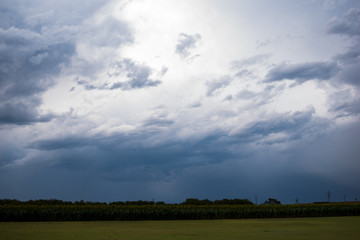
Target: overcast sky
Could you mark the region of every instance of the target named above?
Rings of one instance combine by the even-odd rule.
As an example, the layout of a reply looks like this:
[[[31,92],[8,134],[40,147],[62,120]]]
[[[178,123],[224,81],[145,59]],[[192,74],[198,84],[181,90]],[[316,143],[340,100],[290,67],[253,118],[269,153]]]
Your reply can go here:
[[[180,1],[158,0],[109,1],[99,0],[86,1],[2,0],[0,4],[0,198],[14,198],[22,200],[54,198],[68,200],[104,201],[149,200],[181,202],[188,198],[210,199],[235,198],[246,198],[254,202],[256,195],[259,203],[272,196],[285,203],[323,201],[327,200],[327,191],[332,192],[331,199],[336,201],[360,199],[360,1],[356,0],[188,0]]]

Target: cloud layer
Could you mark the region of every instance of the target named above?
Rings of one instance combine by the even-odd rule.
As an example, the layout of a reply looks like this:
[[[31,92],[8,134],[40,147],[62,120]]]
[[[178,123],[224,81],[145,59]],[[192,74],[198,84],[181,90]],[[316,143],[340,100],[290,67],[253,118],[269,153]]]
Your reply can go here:
[[[298,198],[301,202],[324,201],[328,190],[333,192],[334,200],[355,199],[359,191],[359,118],[360,109],[359,78],[360,50],[359,3],[355,1],[313,1],[279,4],[227,1],[186,1],[179,3],[157,0],[150,4],[145,1],[92,1],[86,5],[72,1],[39,1],[34,2],[4,1],[0,4],[0,174],[0,198],[15,198],[22,199],[57,198],[68,200],[114,201],[123,200],[156,200],[179,202],[190,197],[215,199],[226,198],[247,198],[253,201],[256,195],[260,203],[272,196],[286,203],[292,203]],[[278,21],[287,23],[280,26]]]

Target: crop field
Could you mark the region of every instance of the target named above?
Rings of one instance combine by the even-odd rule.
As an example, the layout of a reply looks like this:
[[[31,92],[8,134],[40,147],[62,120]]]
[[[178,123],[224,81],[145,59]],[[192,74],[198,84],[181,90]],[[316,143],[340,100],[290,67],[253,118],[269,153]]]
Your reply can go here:
[[[158,221],[102,221],[96,222],[92,221],[88,222],[0,222],[0,240],[20,239],[25,240],[40,240],[44,239],[61,240],[65,239],[70,240],[103,240],[110,239],[116,240],[154,239],[159,240],[164,239],[168,240],[179,239],[185,240],[188,239],[204,239],[208,240],[217,239],[225,239],[229,240],[236,239],[248,240],[263,239],[273,240],[290,239],[305,239],[320,240],[344,239],[351,240],[360,239],[360,216],[353,216],[351,217],[331,217],[309,218],[297,218],[255,219],[225,220],[188,220]]]
[[[149,205],[141,206],[89,205],[11,205],[0,205],[0,222],[52,221],[101,221],[154,220],[200,220],[223,219],[269,218],[276,218],[315,217],[348,216],[360,216],[360,203],[328,203],[326,204],[305,204],[283,205],[222,205],[218,206],[196,205],[171,205],[155,206]]]

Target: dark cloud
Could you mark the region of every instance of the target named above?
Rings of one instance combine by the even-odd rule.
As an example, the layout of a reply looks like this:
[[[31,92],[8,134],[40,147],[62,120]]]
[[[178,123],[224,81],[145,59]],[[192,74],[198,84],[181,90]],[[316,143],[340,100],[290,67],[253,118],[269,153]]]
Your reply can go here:
[[[347,1],[345,0],[324,0],[322,4],[322,8],[325,10],[332,10],[342,5]]]
[[[212,96],[219,92],[231,83],[232,79],[230,76],[225,76],[218,79],[211,81],[206,82],[207,89],[206,96]]]
[[[359,114],[360,114],[360,100],[358,96],[357,95],[353,96],[352,92],[348,89],[347,90],[339,91],[330,95],[328,100],[330,107],[329,111],[336,113],[336,117],[355,116]]]
[[[282,84],[277,86],[271,85],[273,84],[268,84],[260,91],[256,92],[250,91],[246,89],[241,91],[234,96],[238,99],[243,100],[243,103],[247,103],[241,108],[243,111],[247,111],[252,109],[256,109],[266,104],[272,102],[275,97],[280,95],[280,94],[286,90],[284,84]]]
[[[169,141],[154,145],[148,142],[159,133],[152,128],[150,132],[144,129],[144,131],[133,134],[124,135],[120,134],[110,136],[88,137],[71,136],[65,137],[39,140],[32,143],[30,147],[42,151],[42,158],[49,158],[46,156],[53,156],[49,164],[54,164],[59,167],[67,169],[87,169],[90,171],[96,171],[104,179],[115,181],[151,181],[155,179],[165,180],[171,172],[180,170],[189,166],[197,166],[208,163],[219,161],[219,156],[226,157],[230,155],[222,145],[218,145],[218,140],[221,135],[217,134],[210,135],[200,140],[192,143]],[[160,123],[152,121],[152,126],[163,126],[163,122]],[[145,170],[149,173],[156,170],[156,176],[147,173],[143,174]],[[128,172],[133,170],[140,171],[129,175]]]
[[[105,1],[93,1],[85,6],[72,1],[63,1],[68,3],[37,1],[42,4],[37,5],[33,2],[22,3],[20,8],[14,2],[4,1],[0,6],[1,25],[0,32],[0,85],[0,123],[24,124],[48,121],[54,116],[39,114],[38,107],[42,104],[41,95],[52,86],[65,69],[69,72],[83,73],[90,74],[102,69],[102,65],[77,58],[76,45],[78,41],[98,47],[109,47],[116,48],[133,41],[132,33],[127,25],[123,22],[111,17],[107,17],[91,25],[91,19],[84,23],[84,19],[90,17]],[[150,69],[130,62],[124,62],[123,67],[131,80],[120,86],[115,84],[109,87],[133,88],[157,85],[159,81],[151,81],[147,79]],[[60,12],[64,12],[65,15],[54,17]],[[72,65],[74,58],[76,62],[76,70]],[[69,12],[77,12],[67,18]]]
[[[248,198],[253,201],[256,194],[259,201],[264,201],[269,197],[273,196],[286,203],[294,203],[296,196],[302,201],[322,201],[326,196],[322,194],[330,189],[335,194],[341,194],[341,201],[344,191],[349,192],[348,199],[352,198],[357,185],[341,184],[336,178],[346,181],[358,182],[356,160],[359,153],[352,151],[346,153],[346,163],[335,160],[342,156],[343,145],[351,144],[356,146],[359,142],[358,133],[350,126],[344,130],[328,133],[310,134],[314,119],[310,110],[306,112],[282,115],[250,126],[248,131],[263,136],[278,132],[302,134],[311,137],[303,142],[295,141],[290,152],[272,145],[252,144],[254,140],[249,139],[245,142],[240,141],[238,137],[232,137],[222,131],[215,131],[199,139],[189,139],[185,141],[168,141],[155,145],[143,145],[142,140],[147,139],[155,133],[144,132],[135,134],[89,137],[79,137],[73,136],[49,139],[33,142],[41,154],[33,157],[37,159],[15,167],[9,165],[0,169],[0,197],[12,197],[29,199],[52,196],[63,199],[78,200],[82,199],[106,201],[147,199],[155,198],[160,200],[180,202],[189,197],[218,199],[226,197],[231,198]],[[351,173],[344,179],[344,173]],[[36,190],[30,187],[36,183]],[[347,168],[355,168],[349,172]],[[52,183],[52,188],[46,187]],[[29,186],[32,191],[28,191]]]
[[[13,142],[9,140],[9,136],[3,132],[1,132],[2,136],[2,140],[0,140],[0,151],[1,155],[0,160],[0,168],[5,166],[8,164],[12,163],[18,159],[19,159],[25,156],[25,151],[19,142]]]
[[[119,82],[112,85],[111,89],[121,88],[121,89],[125,90],[137,88],[151,87],[159,85],[161,82],[158,80],[153,80],[149,78],[152,73],[152,69],[144,64],[139,64],[130,59],[125,59],[112,63],[110,67],[113,71],[109,76],[113,78],[121,77],[121,75],[125,75],[127,79],[125,82]]]
[[[182,32],[179,36],[178,42],[176,46],[175,52],[184,58],[189,57],[191,53],[191,50],[195,48],[197,43],[201,38],[201,36],[200,34],[196,34],[190,35],[183,33]]]
[[[25,28],[40,32],[42,27],[46,26],[46,27],[50,26],[77,25],[81,24],[85,19],[90,17],[97,11],[112,0],[92,0],[84,4],[80,2],[68,0],[60,1],[55,1],[35,0],[31,1],[15,0],[1,0],[0,7],[8,20],[6,23],[7,26],[14,26],[20,28]]]
[[[297,112],[290,114],[276,115],[265,120],[257,122],[251,124],[241,131],[234,135],[235,136],[243,141],[260,141],[265,144],[269,144],[285,142],[296,140],[308,135],[318,134],[320,132],[324,131],[329,125],[329,121],[324,119],[314,118],[313,115],[315,111],[313,108],[309,108],[307,111],[301,112]],[[283,134],[280,136],[272,138],[266,139],[272,134]]]
[[[339,70],[338,64],[331,62],[313,62],[311,63],[289,64],[282,64],[278,65],[271,69],[270,69],[265,78],[265,81],[270,82],[280,81],[288,79],[289,80],[296,80],[296,82],[300,84],[309,80],[317,79],[320,80],[327,80],[335,76]]]
[[[0,18],[1,20],[0,24],[0,28],[5,29],[7,29],[11,27],[20,27],[23,23],[21,16],[15,11],[11,9],[5,7],[1,7],[1,4],[0,6]]]
[[[168,127],[175,123],[173,122],[175,121],[165,118],[153,118],[146,120],[144,124],[145,127]]]
[[[356,64],[360,62],[360,41],[348,48],[348,49],[346,52],[342,53],[339,54],[334,57],[334,60],[339,61],[339,63],[345,65],[352,64]]]
[[[19,124],[23,124],[33,122],[50,120],[49,116],[39,116],[37,108],[41,103],[39,95],[49,88],[53,83],[53,76],[59,74],[62,68],[68,64],[71,57],[75,52],[75,46],[71,43],[61,43],[49,41],[46,36],[24,29],[19,29],[12,27],[6,30],[0,29],[0,38],[1,43],[4,47],[0,49],[0,87],[1,85],[0,98],[2,101],[0,108],[1,122]]]
[[[39,140],[31,144],[29,147],[40,150],[45,150],[49,151],[54,150],[65,149],[78,148],[90,145],[92,141],[89,141],[89,139],[74,135],[76,136],[69,136],[52,139]]]
[[[346,35],[351,37],[360,35],[360,9],[354,8],[352,8],[348,10],[348,11],[343,17],[342,19],[335,18],[331,20],[328,24],[328,28],[327,31],[328,33]]]
[[[342,83],[346,83],[355,86],[360,86],[360,80],[359,76],[360,72],[360,29],[360,9],[352,8],[345,14],[342,19],[335,18],[328,23],[328,33],[344,35],[350,38],[352,41],[351,45],[348,50],[335,56],[333,59],[339,63],[341,67],[340,72],[337,77],[337,81]]]
[[[353,64],[345,66],[344,66],[339,74],[338,79],[339,81],[352,85],[356,86],[360,86],[360,62],[358,63]]]
[[[359,190],[359,186],[357,183],[360,181],[358,172],[360,171],[359,159],[360,151],[358,147],[360,143],[360,126],[358,121],[353,121],[331,130],[329,128],[326,132],[306,141],[300,142],[288,149],[292,154],[295,165],[301,171],[304,169],[308,169],[309,171],[347,186]]]
[[[0,104],[0,123],[21,125],[25,124],[29,124],[37,122],[46,122],[50,120],[55,117],[53,114],[40,114],[37,110],[39,100],[32,98],[27,98],[26,101],[22,100],[17,100],[13,99]]]

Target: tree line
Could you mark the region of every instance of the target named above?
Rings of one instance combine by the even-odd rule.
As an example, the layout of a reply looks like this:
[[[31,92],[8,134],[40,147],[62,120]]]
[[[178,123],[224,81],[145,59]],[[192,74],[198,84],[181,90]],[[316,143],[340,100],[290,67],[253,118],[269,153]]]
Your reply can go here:
[[[77,206],[88,205],[109,205],[128,206],[132,205],[139,206],[165,205],[255,205],[247,199],[229,199],[215,200],[213,201],[206,199],[201,200],[196,198],[187,198],[184,202],[178,203],[166,203],[163,201],[146,201],[142,200],[134,201],[118,201],[106,203],[107,202],[100,202],[82,201],[84,200],[78,201],[66,201],[55,199],[42,199],[36,200],[22,201],[14,199],[0,199],[0,205],[36,205],[40,206],[45,205],[49,206],[50,205],[57,205],[61,206],[62,205],[69,206],[73,205]]]
[[[233,219],[256,218],[274,218],[313,217],[346,216],[360,216],[360,203],[337,203],[315,204],[269,205],[265,204],[259,205],[188,205],[184,204],[148,205],[112,205],[108,204],[104,205],[0,205],[0,222],[27,221],[101,221],[156,220],[217,219]]]

